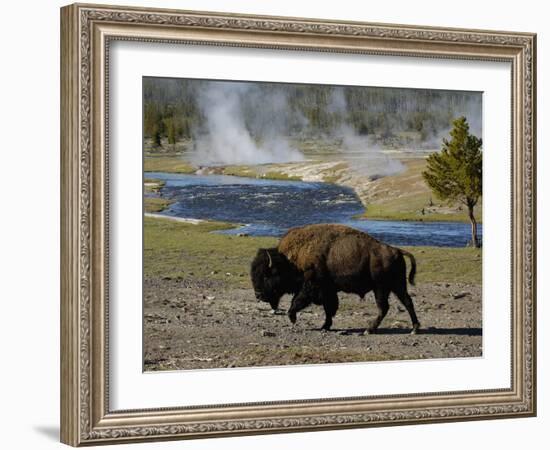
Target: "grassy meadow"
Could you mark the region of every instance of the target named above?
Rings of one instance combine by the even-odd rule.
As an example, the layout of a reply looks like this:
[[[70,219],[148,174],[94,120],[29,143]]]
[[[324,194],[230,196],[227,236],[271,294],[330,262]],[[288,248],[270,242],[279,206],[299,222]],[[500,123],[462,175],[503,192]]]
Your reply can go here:
[[[466,208],[459,205],[450,206],[434,197],[423,179],[422,174],[426,167],[426,158],[417,158],[403,161],[406,169],[401,173],[380,178],[372,183],[371,192],[364,217],[370,219],[444,221],[469,222]],[[481,199],[475,210],[475,214],[478,224],[482,222]],[[421,213],[424,208],[424,214]]]
[[[183,223],[168,219],[144,217],[144,276],[152,278],[166,277],[170,278],[189,277],[222,281],[232,286],[246,288],[250,287],[249,274],[249,266],[258,248],[274,247],[278,240],[270,237],[255,237],[217,234],[213,232],[234,227],[234,225],[220,222],[202,222],[198,224]],[[405,247],[415,255],[417,263],[417,283],[446,282],[451,283],[455,282],[481,284],[481,250],[473,248]]]

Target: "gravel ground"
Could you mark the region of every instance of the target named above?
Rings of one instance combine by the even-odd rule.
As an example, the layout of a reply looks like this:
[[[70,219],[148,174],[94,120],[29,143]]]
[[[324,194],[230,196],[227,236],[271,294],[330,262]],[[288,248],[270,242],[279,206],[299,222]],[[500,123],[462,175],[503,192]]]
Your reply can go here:
[[[266,303],[257,303],[251,289],[230,288],[221,282],[196,279],[146,279],[144,286],[144,370],[149,371],[282,365],[435,358],[482,357],[482,319],[481,285],[450,283],[421,284],[409,289],[422,327],[419,335],[410,335],[410,318],[395,296],[390,296],[390,310],[376,335],[362,335],[369,321],[375,318],[377,311],[372,294],[368,294],[363,302],[355,295],[340,294],[340,308],[335,318],[332,331],[326,332],[318,331],[324,320],[323,307],[313,305],[300,313],[296,325],[292,326],[285,313],[291,299],[287,295],[281,301],[279,314],[274,314]]]

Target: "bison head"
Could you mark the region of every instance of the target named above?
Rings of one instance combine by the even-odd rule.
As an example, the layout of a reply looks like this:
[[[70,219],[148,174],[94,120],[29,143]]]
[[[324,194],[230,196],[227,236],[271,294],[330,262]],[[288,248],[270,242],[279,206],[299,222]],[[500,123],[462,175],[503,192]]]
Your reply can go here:
[[[268,302],[275,311],[278,308],[279,302],[282,296],[287,293],[294,293],[298,291],[302,282],[300,273],[288,260],[288,259],[274,247],[269,249],[259,249],[251,265],[251,278],[257,300],[260,301]]]

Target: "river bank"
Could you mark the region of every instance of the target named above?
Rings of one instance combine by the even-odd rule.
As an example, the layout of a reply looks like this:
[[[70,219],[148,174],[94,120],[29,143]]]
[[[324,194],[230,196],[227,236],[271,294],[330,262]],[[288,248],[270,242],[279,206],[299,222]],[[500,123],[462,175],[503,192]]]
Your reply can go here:
[[[418,246],[463,247],[467,245],[471,231],[468,223],[460,222],[441,221],[368,220],[363,216],[365,209],[353,188],[331,183],[230,176],[215,174],[186,174],[159,172],[147,172],[145,203],[145,212],[184,218],[209,220],[241,224],[242,228],[222,231],[227,234],[247,234],[251,236],[268,236],[281,237],[289,228],[314,223],[340,223],[368,233],[386,243],[398,246]],[[478,231],[482,234],[482,225]]]
[[[206,175],[227,175],[263,179],[333,183],[352,188],[365,207],[363,217],[374,220],[432,221],[469,222],[466,211],[460,205],[450,206],[435,199],[424,182],[421,174],[426,164],[424,156],[408,156],[400,161],[403,165],[403,172],[381,177],[367,176],[339,156],[329,156],[300,162],[281,164],[268,164],[252,166],[239,165],[233,166],[196,167],[186,162],[181,155],[146,156],[144,163],[144,172],[159,172]],[[482,223],[481,201],[475,212],[478,223]]]

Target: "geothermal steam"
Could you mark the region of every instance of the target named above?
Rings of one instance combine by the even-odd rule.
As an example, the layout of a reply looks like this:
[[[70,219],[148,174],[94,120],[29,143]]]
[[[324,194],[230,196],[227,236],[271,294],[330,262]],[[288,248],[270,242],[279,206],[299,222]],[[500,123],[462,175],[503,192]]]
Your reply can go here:
[[[194,152],[190,158],[195,165],[248,165],[304,161],[304,156],[291,142],[290,135],[297,139],[307,136],[319,141],[319,145],[336,143],[342,159],[346,160],[352,170],[370,177],[392,175],[404,170],[403,164],[382,147],[380,138],[376,135],[360,134],[350,125],[351,108],[346,97],[345,88],[339,87],[328,88],[326,98],[318,107],[333,115],[334,119],[328,129],[311,133],[310,124],[305,116],[296,108],[291,107],[289,97],[291,90],[288,85],[265,85],[257,83],[210,81],[198,86],[195,94],[201,117],[200,125],[193,129]],[[401,100],[398,112],[388,112],[386,104],[376,103],[363,106],[370,112],[383,114],[391,132],[407,131],[408,127],[405,122],[406,112],[422,111],[431,112],[436,115],[446,110],[453,112],[452,117],[466,116],[474,134],[481,137],[481,99],[478,97],[464,104],[456,105],[442,98],[426,106],[425,102],[420,107],[413,96],[407,96]],[[410,142],[407,146],[409,151],[431,152],[441,148],[442,138],[447,137],[450,132],[450,128],[427,131],[421,142]]]
[[[198,106],[205,120],[202,129],[196,133],[194,162],[198,165],[247,164],[258,164],[300,161],[304,159],[302,153],[291,146],[285,134],[285,120],[289,108],[285,95],[261,92],[252,84],[225,82],[212,82],[198,93]],[[245,122],[245,108],[254,108],[253,120],[249,123]]]
[[[384,153],[381,147],[375,143],[373,138],[367,135],[360,135],[350,126],[343,121],[332,133],[334,137],[341,140],[341,150],[345,159],[347,160],[350,168],[354,171],[369,177],[378,177],[396,174],[404,170],[404,165],[399,161],[390,157],[388,154]],[[328,108],[331,113],[335,113],[345,117],[348,112],[348,105],[342,88],[337,88],[332,91],[328,104]]]

